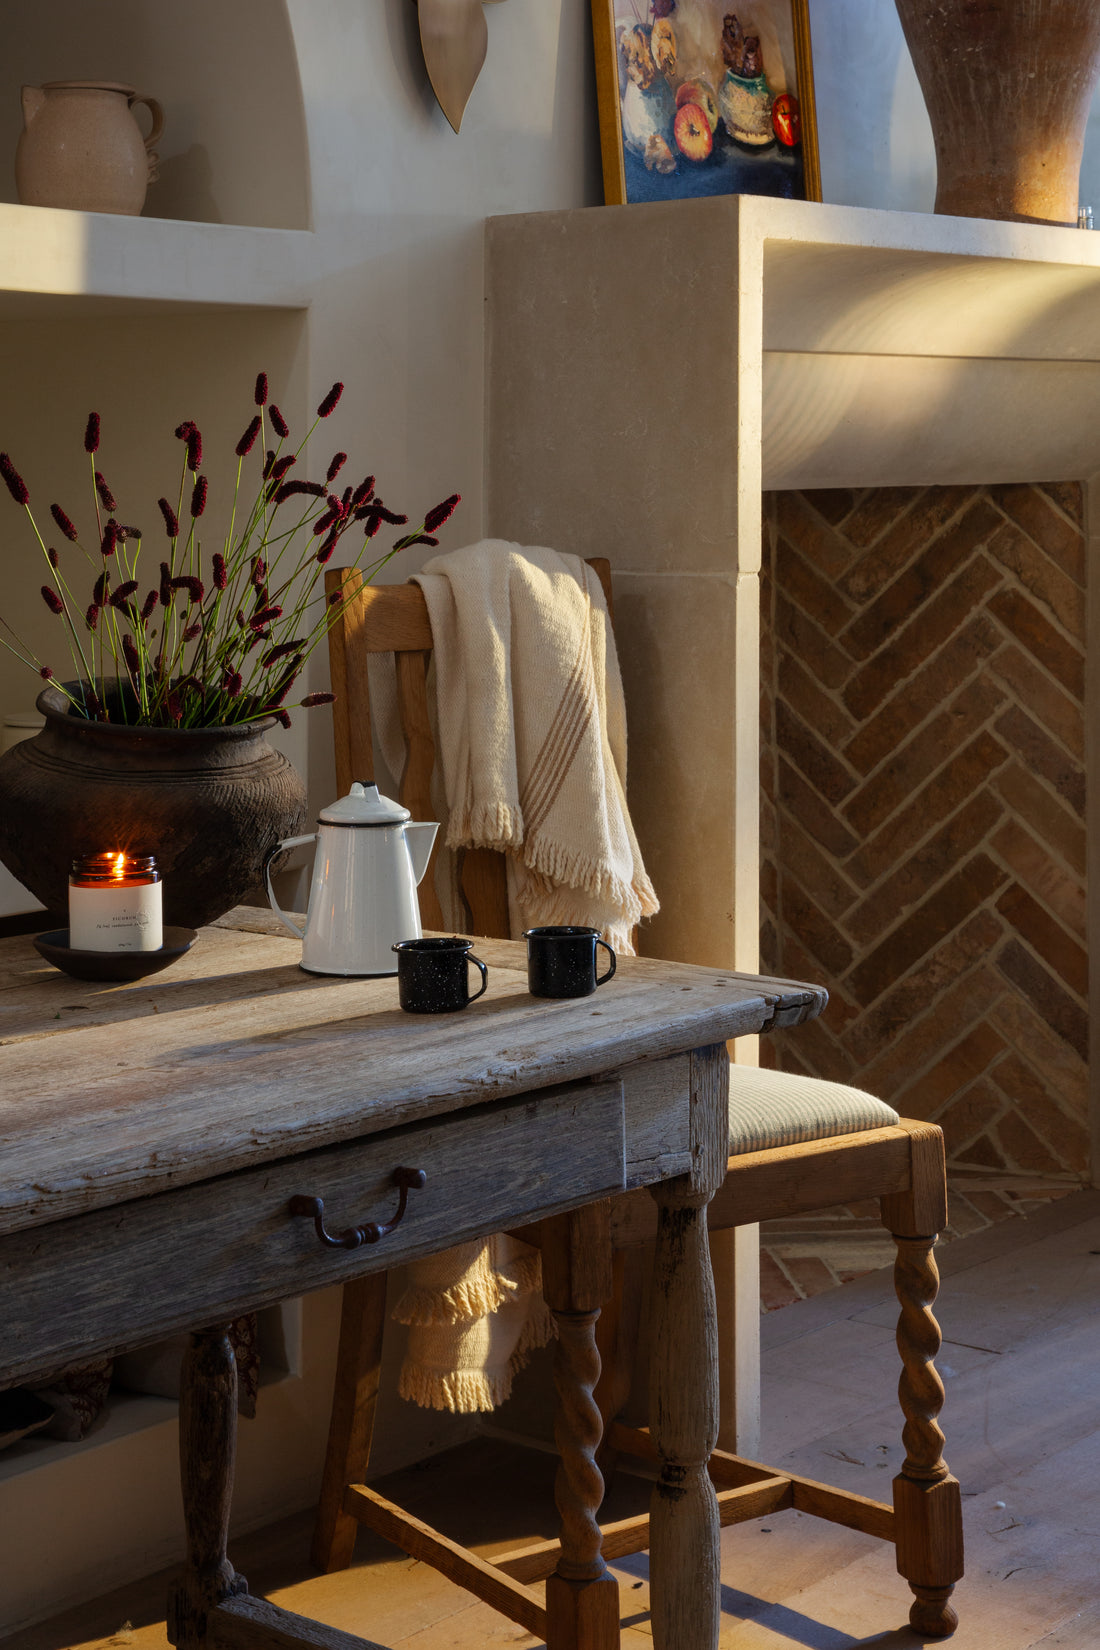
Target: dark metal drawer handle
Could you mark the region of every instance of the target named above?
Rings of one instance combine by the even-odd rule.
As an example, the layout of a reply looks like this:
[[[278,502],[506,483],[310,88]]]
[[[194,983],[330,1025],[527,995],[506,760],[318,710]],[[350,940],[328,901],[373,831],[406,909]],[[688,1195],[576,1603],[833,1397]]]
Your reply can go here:
[[[395,1215],[390,1221],[382,1223],[368,1222],[337,1235],[329,1234],[324,1225],[324,1202],[320,1197],[295,1196],[290,1200],[289,1211],[292,1216],[304,1216],[313,1219],[318,1237],[324,1246],[352,1250],[365,1243],[377,1243],[401,1222],[406,1211],[409,1189],[423,1189],[427,1178],[423,1170],[399,1167],[393,1171],[391,1181],[399,1190],[399,1202]]]

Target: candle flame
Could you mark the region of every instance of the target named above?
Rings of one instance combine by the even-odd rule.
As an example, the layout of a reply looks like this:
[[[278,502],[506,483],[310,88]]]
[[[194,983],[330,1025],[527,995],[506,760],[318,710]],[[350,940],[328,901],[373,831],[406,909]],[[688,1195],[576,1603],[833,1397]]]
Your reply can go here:
[[[126,857],[125,852],[119,852],[114,857],[112,872],[113,879],[120,880],[125,876],[126,870]]]

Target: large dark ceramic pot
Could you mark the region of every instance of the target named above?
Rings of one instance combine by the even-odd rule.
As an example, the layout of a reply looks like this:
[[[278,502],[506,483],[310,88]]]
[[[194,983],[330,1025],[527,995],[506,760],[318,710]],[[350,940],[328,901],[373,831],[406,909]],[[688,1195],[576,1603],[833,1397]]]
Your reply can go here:
[[[1084,134],[1093,90],[1100,72],[1100,4],[1095,0],[895,0],[931,121],[936,148],[938,181],[935,212],[965,216],[1076,225]]]
[[[305,813],[306,790],[291,764],[265,741],[272,721],[246,726],[177,731],[90,721],[68,714],[68,701],[57,688],[48,688],[38,697],[37,708],[46,718],[46,728],[0,757],[0,860],[51,911],[64,918],[67,908],[69,867],[75,854],[119,849],[156,854],[163,878],[165,923],[194,928],[226,912],[260,882],[265,853],[280,839],[298,833]]]

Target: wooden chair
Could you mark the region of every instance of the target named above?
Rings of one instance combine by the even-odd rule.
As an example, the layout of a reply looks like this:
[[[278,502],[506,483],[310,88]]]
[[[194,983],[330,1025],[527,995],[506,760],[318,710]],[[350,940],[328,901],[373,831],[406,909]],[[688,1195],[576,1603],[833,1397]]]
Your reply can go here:
[[[716,1449],[708,1460],[723,1526],[791,1507],[895,1543],[897,1567],[915,1595],[909,1622],[928,1636],[947,1636],[957,1623],[948,1599],[963,1570],[960,1489],[943,1460],[939,1415],[944,1391],[933,1363],[941,1338],[931,1310],[939,1285],[932,1247],[947,1218],[943,1139],[935,1125],[902,1119],[870,1097],[835,1084],[730,1066],[730,1151],[726,1180],[708,1211],[711,1232],[875,1196],[897,1247],[895,1283],[901,1309],[898,1333],[906,1458],[893,1486],[893,1507]],[[619,1643],[617,1587],[603,1563],[649,1547],[649,1519],[643,1515],[606,1526],[585,1578],[558,1575],[561,1541],[535,1542],[488,1562],[449,1540],[366,1487],[385,1318],[386,1278],[377,1274],[345,1286],[330,1436],[313,1544],[313,1561],[325,1572],[350,1564],[358,1523],[365,1523],[409,1554],[429,1563],[558,1650],[610,1650]],[[330,638],[338,785],[373,777],[367,655],[395,654],[400,716],[408,749],[399,795],[415,819],[431,819],[430,784],[435,761],[425,678],[433,644],[424,599],[418,586],[365,587],[353,571],[329,570],[327,589],[344,588],[352,596]],[[625,1251],[655,1234],[658,1215],[653,1196],[642,1190],[525,1229],[520,1235],[541,1247],[546,1299],[565,1338],[576,1319],[608,1305],[599,1328],[605,1367],[595,1394],[609,1450],[651,1462],[658,1458],[647,1429],[626,1428],[614,1419],[629,1393],[630,1369],[614,1346],[619,1315],[614,1286]],[[465,853],[459,876],[475,933],[507,938],[508,919],[503,856],[480,850]],[[422,917],[426,928],[444,926],[430,871],[421,886]],[[718,1438],[717,1392],[685,1393],[683,1402],[711,1406],[711,1439]],[[562,1500],[563,1529],[597,1511],[569,1504],[569,1486]],[[653,1323],[655,1355],[676,1326]],[[607,593],[610,610],[610,570],[606,561],[591,561]],[[675,1622],[663,1621],[662,1642],[679,1645]],[[547,1579],[546,1606],[530,1586]],[[663,1605],[653,1598],[655,1629]],[[683,1493],[670,1481],[662,1493]],[[755,1105],[752,1090],[768,1091]]]

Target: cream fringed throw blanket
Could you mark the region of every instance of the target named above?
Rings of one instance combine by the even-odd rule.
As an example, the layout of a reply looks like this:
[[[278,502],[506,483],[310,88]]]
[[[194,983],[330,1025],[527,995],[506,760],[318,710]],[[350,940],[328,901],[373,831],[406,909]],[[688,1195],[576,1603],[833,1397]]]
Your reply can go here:
[[[597,927],[619,952],[630,953],[632,927],[659,907],[638,850],[626,803],[626,723],[621,679],[601,584],[582,560],[547,550],[490,540],[433,560],[417,578],[426,598],[433,636],[440,752],[448,810],[447,846],[493,848],[507,853],[513,935],[532,925],[575,924]],[[514,1372],[554,1331],[541,1295],[538,1252],[516,1240],[501,1236],[464,1245],[410,1267],[410,1286],[393,1314],[411,1328],[400,1384],[401,1395],[423,1405],[466,1412],[493,1408],[508,1396]]]

